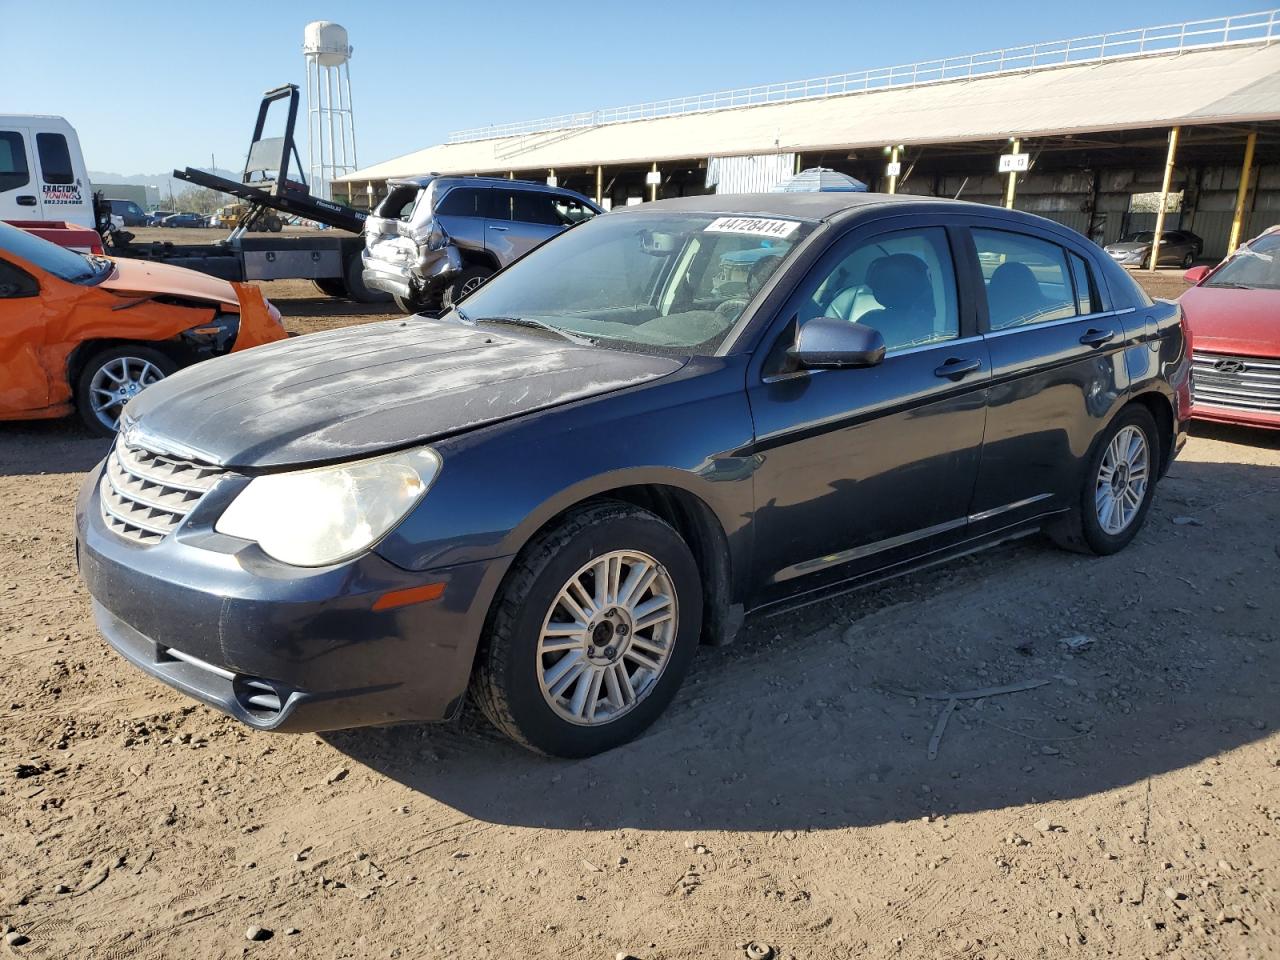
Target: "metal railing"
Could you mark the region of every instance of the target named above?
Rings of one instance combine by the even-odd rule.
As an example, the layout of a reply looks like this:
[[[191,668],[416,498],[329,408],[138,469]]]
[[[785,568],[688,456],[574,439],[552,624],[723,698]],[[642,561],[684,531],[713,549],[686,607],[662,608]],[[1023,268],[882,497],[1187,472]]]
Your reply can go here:
[[[580,128],[789,101],[811,99],[1038,70],[1115,59],[1242,44],[1269,43],[1280,38],[1280,8],[1260,12],[1135,29],[1046,42],[934,60],[774,84],[768,84],[518,122],[475,127],[449,133],[448,144]]]

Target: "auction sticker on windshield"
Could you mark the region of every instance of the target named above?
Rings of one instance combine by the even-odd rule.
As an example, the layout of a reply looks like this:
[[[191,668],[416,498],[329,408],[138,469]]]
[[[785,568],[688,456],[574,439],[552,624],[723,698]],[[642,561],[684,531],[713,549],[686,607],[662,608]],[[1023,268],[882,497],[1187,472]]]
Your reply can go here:
[[[790,220],[747,217],[720,217],[713,221],[705,228],[705,232],[712,232],[759,235],[778,238],[786,238],[800,226],[800,221]]]

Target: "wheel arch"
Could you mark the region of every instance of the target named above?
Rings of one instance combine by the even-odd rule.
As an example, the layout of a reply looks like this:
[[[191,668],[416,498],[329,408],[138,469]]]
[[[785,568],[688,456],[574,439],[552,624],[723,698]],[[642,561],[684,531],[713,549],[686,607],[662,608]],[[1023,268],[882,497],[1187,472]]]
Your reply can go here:
[[[94,338],[81,341],[68,353],[65,370],[68,384],[72,390],[74,403],[75,387],[89,362],[98,353],[118,347],[135,346],[146,347],[163,353],[179,366],[186,365],[188,358],[176,340],[158,341],[123,338]]]
[[[1155,390],[1149,390],[1138,394],[1130,399],[1116,414],[1131,406],[1141,406],[1146,408],[1156,423],[1160,448],[1160,459],[1159,476],[1165,476],[1172,462],[1174,450],[1175,428],[1173,401],[1162,393]]]
[[[743,605],[734,598],[734,570],[728,536],[718,515],[705,499],[683,486],[661,480],[647,479],[615,484],[580,492],[564,501],[559,500],[546,511],[542,511],[512,534],[513,553],[521,552],[541,533],[556,526],[570,513],[592,503],[614,501],[627,503],[654,514],[672,526],[690,548],[698,568],[703,594],[702,643],[716,645],[726,644],[736,636],[743,617]],[[499,603],[505,584],[496,591],[491,604]]]
[[[478,266],[497,272],[501,267],[497,257],[489,250],[458,247],[465,267]]]

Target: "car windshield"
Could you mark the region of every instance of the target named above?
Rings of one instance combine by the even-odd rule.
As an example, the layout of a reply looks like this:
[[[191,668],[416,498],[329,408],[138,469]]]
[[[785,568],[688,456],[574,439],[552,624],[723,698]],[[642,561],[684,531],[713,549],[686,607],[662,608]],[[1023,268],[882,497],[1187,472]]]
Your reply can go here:
[[[1134,233],[1128,236],[1121,242],[1143,242],[1148,243],[1153,241],[1154,235],[1152,231]],[[1169,234],[1163,235],[1166,240],[1169,239]]]
[[[88,285],[100,282],[112,269],[111,261],[104,257],[82,255],[20,229],[0,222],[0,250],[35,266],[69,282]]]
[[[1209,287],[1280,289],[1280,231],[1260,237],[1248,245],[1240,248],[1234,256],[1214,273],[1202,286]]]
[[[569,339],[588,339],[606,345],[667,354],[710,354],[719,346],[758,291],[815,225],[807,222],[777,217],[655,212],[601,215],[569,230],[509,267],[468,297],[458,312],[463,322],[505,322],[560,331]]]

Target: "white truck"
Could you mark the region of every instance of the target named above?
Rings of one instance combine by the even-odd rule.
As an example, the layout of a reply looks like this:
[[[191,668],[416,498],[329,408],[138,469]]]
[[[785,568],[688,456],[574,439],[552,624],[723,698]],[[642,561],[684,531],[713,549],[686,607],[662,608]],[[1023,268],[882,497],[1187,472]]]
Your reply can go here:
[[[0,115],[0,220],[35,230],[41,236],[82,252],[103,252],[97,236],[92,192],[76,132],[63,117],[36,115]]]
[[[0,221],[9,221],[74,249],[83,249],[86,232],[102,228],[101,245],[92,250],[112,256],[160,261],[235,281],[310,278],[324,294],[367,302],[391,301],[390,294],[364,286],[362,261],[364,212],[311,195],[306,182],[290,177],[290,161],[301,163],[293,138],[299,103],[298,86],[290,84],[267,92],[261,103],[242,181],[233,181],[191,168],[173,171],[175,177],[234,196],[248,204],[248,213],[225,240],[209,244],[133,243],[133,235],[123,231],[121,218],[96,205],[76,133],[66,119],[48,116],[0,115]],[[326,235],[246,237],[245,232],[280,215],[303,217],[336,229]],[[268,110],[275,105],[287,111],[283,137],[266,137]],[[115,229],[106,229],[108,219]]]
[[[63,117],[24,115],[0,115],[0,220],[60,220],[91,228],[95,225],[92,192],[76,132]]]

